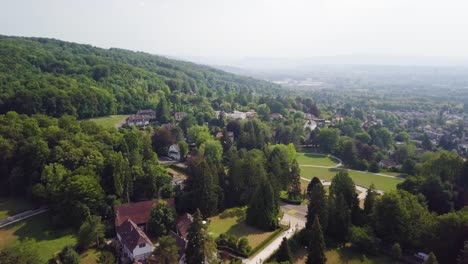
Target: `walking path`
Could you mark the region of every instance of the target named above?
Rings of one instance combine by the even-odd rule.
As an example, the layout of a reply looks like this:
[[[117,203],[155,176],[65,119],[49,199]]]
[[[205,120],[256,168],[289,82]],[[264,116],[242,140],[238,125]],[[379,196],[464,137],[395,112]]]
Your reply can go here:
[[[281,223],[290,225],[289,229],[285,231],[274,240],[268,244],[268,245],[255,255],[247,259],[244,259],[242,263],[249,264],[257,264],[262,263],[270,257],[279,247],[282,241],[283,237],[290,238],[297,232],[305,227],[305,223],[306,223],[305,219],[300,218],[289,214],[282,208],[284,212],[283,220],[282,218]]]
[[[0,228],[2,228],[10,225],[19,221],[21,221],[28,218],[45,212],[49,210],[47,207],[40,207],[40,208],[33,210],[26,211],[22,213],[12,216],[9,217],[4,220],[0,221]]]

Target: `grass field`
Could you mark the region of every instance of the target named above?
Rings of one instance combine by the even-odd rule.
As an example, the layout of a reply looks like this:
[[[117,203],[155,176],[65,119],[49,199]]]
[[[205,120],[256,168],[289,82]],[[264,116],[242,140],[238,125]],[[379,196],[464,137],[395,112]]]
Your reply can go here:
[[[122,124],[129,115],[110,115],[112,116],[93,118],[87,120],[92,121],[106,128],[113,128],[117,127]]]
[[[373,182],[377,190],[388,191],[395,190],[397,184],[403,181],[402,179],[398,178],[392,178],[381,176],[375,175],[371,173],[364,172],[351,170],[348,170],[350,176],[356,184],[361,186],[366,187],[370,186]],[[301,177],[311,179],[315,176],[321,179],[326,180],[330,180],[340,171],[339,169],[329,168],[302,167],[301,167]]]
[[[50,223],[49,218],[50,218],[48,213],[41,214],[16,223],[7,227],[0,229],[0,249],[20,243],[26,239],[30,239],[34,241],[35,246],[40,256],[41,262],[45,263],[64,247],[66,245],[74,245],[76,242],[76,238],[73,230],[55,230]]]
[[[100,252],[95,249],[89,249],[81,254],[80,257],[80,264],[93,264],[97,263],[100,255]]]
[[[344,247],[339,249],[330,250],[326,252],[327,264],[397,264],[401,263],[390,258],[386,256],[381,255],[373,256],[366,256],[364,260],[363,255],[355,251],[348,247]],[[299,264],[305,264],[306,262],[307,254],[305,250],[301,249],[295,257],[294,263]]]
[[[329,157],[321,155],[312,154],[304,153],[299,153],[296,158],[299,164],[302,165],[306,165],[304,164],[311,165],[326,166],[330,167],[334,166],[338,164],[338,161]]]
[[[0,197],[0,220],[2,220],[8,217],[28,210],[33,209],[33,205],[31,203],[24,199],[18,198],[8,198]]]
[[[246,236],[248,240],[251,247],[254,248],[271,235],[274,231],[270,232],[266,232],[249,226],[245,223],[245,220],[241,217],[234,216],[230,217],[226,217],[222,218],[219,215],[209,218],[210,223],[208,230],[209,234],[216,238],[223,233],[227,233],[239,237]]]

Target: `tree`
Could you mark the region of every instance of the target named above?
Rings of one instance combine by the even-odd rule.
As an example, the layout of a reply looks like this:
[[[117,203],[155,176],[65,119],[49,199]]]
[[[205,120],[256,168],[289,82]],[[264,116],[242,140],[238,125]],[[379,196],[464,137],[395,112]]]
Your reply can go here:
[[[332,153],[337,145],[339,138],[339,133],[338,129],[330,128],[324,128],[322,129],[321,129],[319,134],[316,140],[319,145],[320,150],[325,153]]]
[[[359,222],[360,212],[359,203],[355,189],[355,185],[353,181],[349,175],[348,171],[339,171],[332,180],[330,187],[330,196],[334,196],[338,198],[337,195],[342,196],[345,205],[344,211],[350,210],[351,214],[351,218],[354,224],[356,224]],[[342,212],[337,212],[340,214]],[[339,199],[335,199],[338,201]]]
[[[391,254],[393,258],[398,260],[399,259],[401,258],[402,254],[402,250],[399,243],[394,243],[391,249]]]
[[[149,231],[155,236],[158,237],[165,235],[167,235],[170,230],[173,229],[175,222],[175,213],[173,209],[169,207],[166,203],[161,202],[151,210],[150,217],[148,224]]]
[[[215,172],[216,167],[209,165],[206,159],[201,158],[197,158],[190,164],[190,173],[191,177],[188,183],[190,190],[189,203],[193,204],[193,209],[199,208],[203,215],[203,216],[208,217],[215,214],[218,210],[219,195],[219,191],[220,187],[216,184],[215,180],[217,179]]]
[[[179,259],[179,257],[178,248],[175,239],[171,236],[161,236],[158,241],[158,245],[153,252],[153,254],[155,257],[158,264],[168,264],[177,263]]]
[[[217,260],[216,251],[217,253],[216,247],[210,239],[210,237],[207,233],[206,228],[203,224],[201,213],[198,209],[193,216],[193,223],[190,225],[187,238],[188,240],[186,252],[186,262],[189,264],[209,263],[213,263]]]
[[[17,263],[26,264],[37,264],[41,263],[40,257],[36,247],[32,240],[26,239],[26,240],[17,245],[0,250],[0,263],[5,264],[19,264]]]
[[[105,250],[107,251],[102,251],[100,255],[98,260],[98,264],[112,264],[117,263],[115,256],[112,253],[112,252]]]
[[[308,198],[309,200],[307,207],[306,226],[306,230],[311,230],[314,221],[317,216],[318,218],[325,231],[328,224],[328,208],[325,189],[320,181],[312,188]]]
[[[370,215],[373,211],[374,206],[377,195],[378,195],[376,191],[375,190],[375,185],[372,183],[367,191],[367,194],[364,203],[364,213],[366,216],[370,216]]]
[[[169,105],[165,97],[163,97],[158,104],[156,110],[156,115],[159,122],[163,124],[168,123],[170,120],[170,114]]]
[[[219,140],[210,139],[200,145],[200,152],[206,159],[210,164],[217,164],[221,162],[223,153],[223,149],[221,144]]]
[[[468,263],[468,240],[464,242],[464,247],[460,252],[457,259],[457,264],[464,264]]]
[[[61,260],[63,264],[79,264],[80,260],[80,259],[79,255],[71,245],[68,245],[64,247],[60,253],[60,260]]]
[[[296,159],[294,159],[292,164],[291,166],[290,175],[290,179],[288,191],[288,198],[292,200],[301,200],[301,191],[300,172],[300,168],[298,164]]]
[[[321,182],[319,178],[314,176],[310,182],[309,183],[307,187],[307,194],[309,197],[312,190],[315,185],[320,183],[321,185]]]
[[[367,227],[364,227],[352,226],[349,231],[349,242],[351,242],[353,246],[357,248],[362,252],[366,252],[372,254],[376,252],[375,238],[373,233],[371,229]]]
[[[183,159],[184,161],[186,156],[187,156],[189,148],[188,149],[188,145],[186,141],[180,141],[178,144],[180,151],[182,161]]]
[[[432,251],[429,255],[429,257],[422,263],[425,264],[437,264],[440,262],[438,262],[436,257]]]
[[[323,235],[320,223],[318,217],[315,217],[312,227],[311,232],[310,242],[308,248],[308,254],[306,263],[309,264],[325,264],[327,259],[325,255],[325,251],[326,249]]]
[[[279,263],[284,262],[288,262],[292,263],[293,261],[292,255],[288,240],[286,237],[283,237],[282,241],[280,245],[276,254],[276,261]]]
[[[327,234],[337,242],[344,242],[348,235],[348,233],[351,223],[351,211],[345,201],[342,194],[336,195],[330,195],[328,200],[329,208],[328,224],[327,229]]]
[[[274,193],[272,187],[268,181],[265,178],[259,185],[250,202],[247,210],[246,221],[249,225],[259,228],[259,229],[268,231],[276,229],[278,226],[278,219],[277,219],[279,211],[277,194]]]
[[[86,249],[90,247],[95,244],[99,247],[100,243],[104,240],[105,230],[105,226],[101,223],[101,219],[99,216],[95,216],[91,215],[86,219],[80,227],[78,232],[77,239],[77,243],[78,247],[82,249]]]

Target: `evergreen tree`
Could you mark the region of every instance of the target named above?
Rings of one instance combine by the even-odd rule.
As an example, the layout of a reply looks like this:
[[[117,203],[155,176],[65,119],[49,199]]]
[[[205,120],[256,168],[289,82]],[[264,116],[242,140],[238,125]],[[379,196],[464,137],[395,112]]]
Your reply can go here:
[[[329,235],[338,242],[343,242],[347,236],[349,228],[351,224],[351,214],[350,210],[343,197],[344,196],[340,194],[336,196],[329,196],[329,223],[327,229],[327,234]]]
[[[193,217],[193,222],[189,228],[187,238],[188,240],[186,252],[186,260],[187,264],[212,263],[217,263],[217,255],[216,244],[212,241],[210,236],[207,233],[207,227],[203,224],[201,212],[197,209]]]
[[[328,223],[328,209],[325,189],[320,181],[314,185],[309,195],[309,201],[307,206],[306,227],[307,230],[311,230],[315,217],[318,217],[319,220],[323,229],[326,230]]]
[[[153,252],[153,254],[156,258],[158,264],[166,264],[177,263],[179,259],[178,247],[177,246],[175,239],[171,236],[163,236],[159,238],[158,243],[159,244]]]
[[[203,225],[202,218],[200,210],[197,209],[196,213],[193,216],[193,222],[190,226],[188,232],[187,238],[188,240],[186,252],[186,260],[188,264],[195,264],[204,263],[205,259],[204,245],[205,241],[205,236],[203,230]]]
[[[311,234],[310,241],[308,249],[308,255],[306,263],[309,264],[325,264],[326,262],[325,249],[326,249],[323,235],[320,223],[318,217],[315,217],[311,230]]]
[[[294,200],[301,200],[301,190],[300,173],[300,169],[296,159],[294,159],[291,166],[290,178],[288,194],[289,199]]]
[[[399,243],[395,243],[392,247],[391,250],[391,254],[393,258],[397,259],[401,258],[402,254],[402,250]]]
[[[434,253],[432,251],[429,255],[428,259],[425,260],[423,264],[437,264],[440,262],[438,262],[436,257]]]
[[[355,189],[355,185],[353,181],[349,175],[348,171],[339,171],[332,180],[330,187],[330,196],[334,196],[338,199],[337,195],[341,195],[347,208],[351,211],[351,218],[354,224],[358,224],[360,222],[360,218],[361,212],[360,213],[359,203]]]
[[[159,122],[163,124],[168,123],[170,120],[170,111],[169,106],[167,101],[164,96],[158,104],[156,110],[156,115]]]
[[[195,208],[199,208],[204,217],[208,217],[214,214],[218,211],[218,195],[217,190],[219,187],[215,182],[215,178],[217,178],[213,169],[210,167],[205,159],[197,159],[190,165],[191,173],[191,179],[190,184],[191,193],[190,198]]]
[[[367,191],[367,194],[364,203],[364,213],[367,217],[368,216],[372,213],[375,202],[376,197],[377,195],[374,184],[372,183]]]
[[[85,249],[91,246],[95,243],[99,248],[100,242],[104,240],[105,232],[105,227],[101,221],[101,217],[97,216],[88,216],[84,223],[80,227],[77,237],[77,244],[80,249]]]
[[[309,196],[314,186],[319,183],[321,184],[321,182],[319,178],[317,177],[313,177],[311,181],[309,183],[307,187],[307,196]]]
[[[468,263],[468,240],[464,242],[464,248],[461,250],[459,255],[457,259],[457,263],[460,264],[464,264]]]
[[[292,260],[292,255],[288,240],[286,237],[283,237],[282,243],[281,243],[277,253],[276,254],[276,261],[279,263],[283,262],[287,262],[292,263],[293,259]]]
[[[253,196],[247,210],[246,221],[249,225],[259,228],[263,230],[273,230],[278,227],[278,222],[277,218],[279,210],[277,194],[274,192],[272,187],[269,182],[265,179],[263,179]]]

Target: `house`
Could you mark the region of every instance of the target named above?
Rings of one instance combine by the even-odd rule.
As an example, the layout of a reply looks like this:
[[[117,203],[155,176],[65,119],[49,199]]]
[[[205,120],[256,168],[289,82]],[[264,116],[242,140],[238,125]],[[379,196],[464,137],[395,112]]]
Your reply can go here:
[[[282,119],[283,117],[283,115],[279,113],[271,113],[270,116],[270,118],[274,120],[278,119]]]
[[[148,109],[144,110],[139,110],[136,115],[142,117],[147,118],[149,120],[155,120],[156,118],[156,112],[153,110]]]
[[[148,117],[136,115],[132,115],[126,119],[126,125],[129,126],[144,127],[148,125],[150,120]]]
[[[388,159],[384,159],[386,160],[382,160],[379,162],[379,166],[382,168],[387,168],[394,167],[398,165],[394,160]]]
[[[138,225],[131,220],[127,218],[121,225],[116,227],[117,237],[122,246],[122,252],[124,257],[128,257],[132,261],[143,261],[150,257],[154,249],[154,247],[150,239],[146,235],[142,229],[138,227]]]
[[[178,144],[174,144],[170,146],[168,152],[168,157],[169,157],[177,161],[180,161],[181,159],[181,157],[180,148]]]
[[[175,232],[171,231],[170,234],[176,241],[179,250],[178,250],[180,258],[179,264],[180,263],[185,263],[185,253],[188,242],[187,235],[188,237],[188,231],[190,227],[190,226],[193,222],[193,217],[190,213],[186,213],[182,215],[176,220],[175,230],[176,228]]]
[[[128,219],[129,219],[138,226],[144,230],[146,230],[146,226],[149,220],[150,216],[151,209],[156,205],[156,201],[150,200],[146,201],[131,203],[127,203],[120,205],[114,206],[115,220],[115,225],[117,229],[120,226]]]
[[[187,113],[183,112],[175,112],[174,114],[174,118],[176,121],[180,121],[185,117],[187,116]]]

